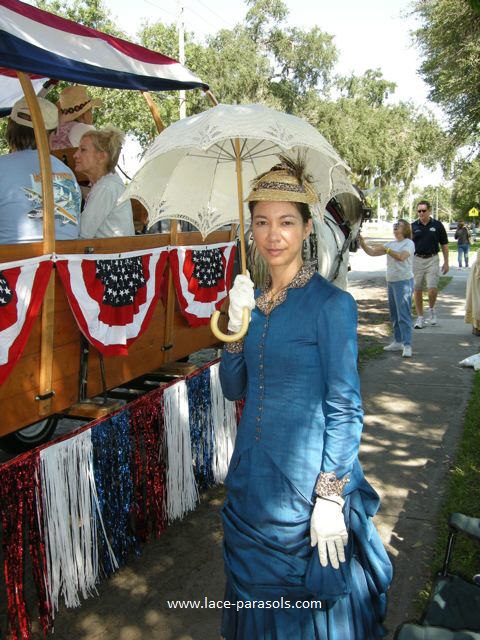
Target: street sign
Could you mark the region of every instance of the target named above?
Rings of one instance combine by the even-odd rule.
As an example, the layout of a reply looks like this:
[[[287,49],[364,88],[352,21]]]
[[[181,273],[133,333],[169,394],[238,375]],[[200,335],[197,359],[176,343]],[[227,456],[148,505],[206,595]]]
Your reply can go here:
[[[477,208],[473,207],[469,210],[468,216],[469,214],[469,217],[478,217],[479,215],[479,211]]]

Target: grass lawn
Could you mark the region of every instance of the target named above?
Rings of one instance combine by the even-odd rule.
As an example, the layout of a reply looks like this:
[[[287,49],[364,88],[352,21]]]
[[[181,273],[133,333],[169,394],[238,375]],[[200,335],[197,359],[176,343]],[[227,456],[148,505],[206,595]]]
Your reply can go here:
[[[441,291],[449,284],[452,279],[452,276],[445,275],[447,276],[440,276],[438,286],[438,290]]]
[[[450,464],[448,481],[442,508],[439,514],[436,528],[438,533],[431,565],[432,578],[419,595],[420,605],[424,606],[427,599],[433,578],[442,565],[448,534],[447,522],[451,513],[460,512],[470,516],[480,517],[480,372],[475,372],[472,392],[465,416],[464,429],[455,458]],[[480,546],[479,542],[458,534],[451,569],[469,579],[475,574],[480,573]]]
[[[449,251],[457,253],[457,241],[453,240],[455,241],[449,241]],[[477,241],[471,244],[470,247],[470,251],[477,251],[480,247],[480,239],[477,239]]]
[[[384,354],[384,341],[377,338],[369,338],[367,344],[363,348],[359,350],[359,357],[358,355],[359,367],[360,369],[367,362],[374,359],[378,358]]]

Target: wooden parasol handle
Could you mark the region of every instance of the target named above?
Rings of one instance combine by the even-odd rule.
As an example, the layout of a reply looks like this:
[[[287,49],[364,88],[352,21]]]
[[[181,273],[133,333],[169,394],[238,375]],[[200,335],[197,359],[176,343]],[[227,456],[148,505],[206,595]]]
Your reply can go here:
[[[218,327],[218,322],[220,315],[220,311],[215,311],[212,315],[210,321],[210,327],[212,332],[216,338],[224,342],[233,342],[241,340],[246,335],[250,320],[250,311],[246,306],[243,310],[242,323],[242,327],[237,333],[231,334],[224,334]]]
[[[239,220],[240,229],[239,232],[242,274],[247,275],[246,260],[245,229],[243,211],[243,192],[242,167],[240,143],[240,139],[236,138],[234,142],[236,167]],[[247,332],[250,319],[250,311],[246,306],[243,310],[242,321],[242,326],[239,332],[232,334],[225,334],[219,330],[218,323],[220,312],[216,310],[211,317],[210,326],[212,332],[216,338],[224,342],[234,342],[239,340],[245,336]]]

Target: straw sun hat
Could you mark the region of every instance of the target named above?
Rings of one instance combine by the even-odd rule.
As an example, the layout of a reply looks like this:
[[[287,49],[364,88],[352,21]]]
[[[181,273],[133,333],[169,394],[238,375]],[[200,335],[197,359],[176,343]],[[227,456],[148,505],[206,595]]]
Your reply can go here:
[[[78,85],[73,85],[64,89],[60,95],[57,105],[59,109],[61,122],[69,122],[76,119],[76,118],[94,107],[99,107],[103,104],[101,100],[90,98],[84,86]]]
[[[299,160],[295,162],[287,158],[281,157],[281,163],[274,166],[271,170],[260,176],[253,183],[252,190],[246,200],[249,202],[262,201],[281,201],[305,203],[311,205],[318,202],[318,197],[310,181],[309,177],[305,175],[303,163]]]

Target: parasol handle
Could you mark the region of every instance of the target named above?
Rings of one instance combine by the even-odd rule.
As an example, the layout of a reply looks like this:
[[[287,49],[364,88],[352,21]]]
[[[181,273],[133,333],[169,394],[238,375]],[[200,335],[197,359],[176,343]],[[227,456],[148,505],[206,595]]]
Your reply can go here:
[[[238,332],[233,334],[224,334],[218,327],[218,321],[221,313],[218,310],[213,313],[210,320],[210,327],[212,332],[216,338],[224,342],[233,342],[241,340],[246,335],[250,320],[250,310],[247,306],[243,308],[242,326]]]
[[[247,273],[246,262],[246,254],[245,233],[243,207],[243,192],[242,169],[241,146],[240,139],[235,137],[234,144],[236,168],[238,208],[240,232],[239,233],[242,275]],[[229,343],[238,341],[244,337],[247,333],[250,320],[250,309],[243,307],[242,325],[241,329],[235,334],[225,334],[219,330],[218,323],[220,312],[216,310],[211,317],[210,324],[211,331],[215,337],[221,341]]]

